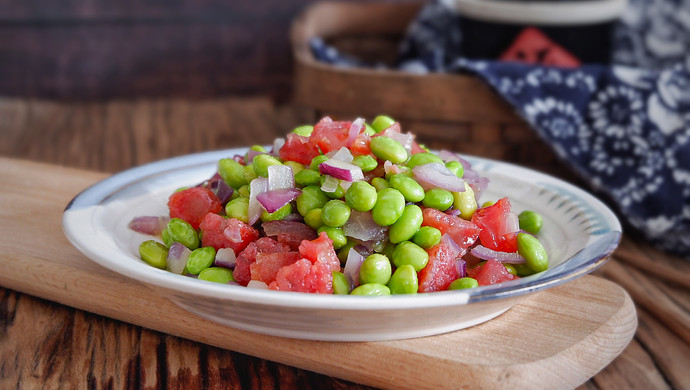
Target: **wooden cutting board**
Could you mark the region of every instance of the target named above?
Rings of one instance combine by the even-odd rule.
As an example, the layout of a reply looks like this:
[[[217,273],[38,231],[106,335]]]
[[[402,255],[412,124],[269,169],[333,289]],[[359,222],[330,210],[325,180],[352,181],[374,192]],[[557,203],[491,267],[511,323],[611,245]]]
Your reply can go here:
[[[637,324],[635,308],[628,294],[618,285],[594,276],[585,276],[572,282],[532,295],[495,319],[475,327],[437,336],[395,341],[351,343],[309,341],[266,336],[222,326],[188,313],[159,294],[136,281],[119,275],[92,262],[69,244],[62,231],[61,219],[64,206],[81,190],[108,176],[104,174],[10,159],[0,159],[0,249],[3,271],[0,275],[0,285],[77,308],[177,336],[368,385],[384,388],[491,388],[502,387],[525,388],[572,388],[584,382],[604,367],[620,353],[632,338]]]

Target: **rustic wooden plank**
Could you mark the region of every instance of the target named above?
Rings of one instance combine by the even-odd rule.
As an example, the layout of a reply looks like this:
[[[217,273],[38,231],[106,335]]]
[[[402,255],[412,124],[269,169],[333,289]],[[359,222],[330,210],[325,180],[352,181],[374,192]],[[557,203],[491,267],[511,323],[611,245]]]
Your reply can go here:
[[[690,262],[668,254],[644,244],[644,241],[625,238],[619,247],[616,251],[616,257],[627,264],[633,266],[646,273],[665,280],[682,287],[690,289]]]

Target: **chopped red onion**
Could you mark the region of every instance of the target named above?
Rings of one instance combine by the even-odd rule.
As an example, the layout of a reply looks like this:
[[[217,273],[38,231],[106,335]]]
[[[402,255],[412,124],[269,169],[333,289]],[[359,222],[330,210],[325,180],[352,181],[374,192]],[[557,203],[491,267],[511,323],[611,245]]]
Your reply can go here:
[[[301,190],[294,188],[284,188],[275,190],[263,192],[256,197],[258,201],[267,212],[272,213],[284,206],[296,198],[301,194]]]
[[[485,260],[489,260],[494,259],[502,262],[514,264],[518,264],[525,263],[525,259],[520,255],[516,252],[506,252],[496,251],[486,247],[482,245],[477,245],[471,249],[470,253],[474,256],[480,259]]]
[[[457,209],[451,207],[451,208],[445,211],[446,214],[454,216],[460,216],[461,212],[461,210]]]
[[[362,118],[357,118],[356,120],[351,123],[348,134],[347,145],[351,145],[360,133],[364,127],[364,122],[366,121]]]
[[[168,253],[166,261],[167,261],[166,269],[171,272],[177,274],[181,275],[185,268],[188,258],[192,251],[182,244],[178,242],[174,242],[170,247]]]
[[[268,190],[268,179],[266,178],[258,177],[250,182],[250,196],[248,206],[248,219],[249,225],[253,225],[259,218],[263,210],[263,206],[261,204],[257,199],[258,195],[262,194]]]
[[[167,225],[170,220],[170,218],[166,216],[139,216],[132,219],[128,225],[129,228],[140,233],[151,235],[160,235]]]
[[[223,230],[223,235],[226,239],[232,243],[239,243],[243,242],[243,238],[242,237],[239,229],[235,229],[228,227]]]
[[[279,190],[277,189],[294,188],[295,186],[294,175],[291,167],[284,165],[269,165],[268,168],[268,191]]]
[[[250,280],[247,285],[246,287],[248,288],[263,289],[268,289],[268,285],[265,282],[257,280]]]
[[[284,146],[286,142],[285,138],[276,138],[273,143],[271,154],[275,156],[279,156],[279,150]]]
[[[374,222],[371,213],[352,210],[350,217],[342,228],[345,236],[364,241],[378,241],[387,237],[388,227],[383,227]]]
[[[329,175],[335,178],[352,182],[355,181],[362,180],[364,176],[361,168],[353,164],[334,159],[329,159],[319,165],[319,170],[321,174]]]
[[[448,169],[444,164],[434,162],[416,166],[412,169],[416,179],[423,187],[427,186],[440,188],[455,192],[464,192],[465,188],[464,181]]]
[[[462,278],[467,276],[467,271],[466,273],[467,268],[467,264],[465,260],[463,259],[456,259],[455,262],[456,270],[457,274],[457,278]]]
[[[263,154],[267,154],[268,153],[258,151],[251,149],[250,148],[247,152],[245,159],[246,164],[250,164],[253,160],[253,158],[259,155]]]
[[[232,157],[233,160],[245,166],[244,157],[240,155],[236,155]]]
[[[224,180],[220,179],[212,182],[206,187],[213,192],[223,205],[224,205],[228,202],[234,191],[232,187],[230,187]]]
[[[520,231],[519,223],[519,219],[517,214],[513,212],[509,212],[505,214],[505,219],[499,224],[499,228],[497,232],[498,236],[503,236],[507,234],[518,232]]]
[[[317,235],[315,231],[304,223],[292,221],[281,220],[279,221],[270,221],[262,223],[262,227],[266,236],[276,236],[280,234],[286,234],[299,237],[303,240],[313,240],[317,238]]]
[[[452,253],[454,258],[462,257],[465,253],[465,251],[459,247],[459,245],[447,234],[443,234],[440,243],[444,244],[444,245],[448,246]]]
[[[234,269],[236,261],[236,254],[232,248],[221,248],[217,250],[214,262],[215,266],[227,268]]]
[[[339,181],[339,180],[334,177],[330,176],[326,176],[322,185],[321,188],[322,191],[327,193],[331,193],[336,191],[340,182]]]
[[[329,156],[330,160],[331,159],[342,161],[347,163],[351,163],[352,162],[354,158],[349,149],[345,147],[341,147],[338,151],[336,151]]]
[[[359,285],[359,274],[361,265],[365,258],[358,252],[353,248],[351,248],[348,253],[348,255],[343,271],[344,274],[348,279],[350,281],[351,287],[355,287]]]
[[[452,161],[456,161],[460,162],[460,157],[456,154],[447,150],[443,150],[439,151],[438,156],[445,162]],[[466,164],[463,164],[463,168],[464,166]]]

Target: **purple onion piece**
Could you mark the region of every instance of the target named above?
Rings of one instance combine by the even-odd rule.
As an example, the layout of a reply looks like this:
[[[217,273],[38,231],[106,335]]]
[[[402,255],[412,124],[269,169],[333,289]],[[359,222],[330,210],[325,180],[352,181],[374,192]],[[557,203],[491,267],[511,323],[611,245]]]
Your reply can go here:
[[[224,180],[220,179],[213,182],[206,187],[213,192],[224,206],[230,199],[234,191],[232,187],[230,187]]]
[[[188,258],[192,251],[182,244],[178,242],[174,242],[170,247],[168,252],[166,269],[171,272],[178,274],[182,274],[185,268]]]
[[[135,231],[143,234],[154,235],[160,235],[167,225],[171,218],[164,216],[139,216],[132,219],[132,221],[128,225],[129,228]]]
[[[480,259],[485,260],[489,260],[494,259],[499,261],[503,263],[518,264],[522,264],[526,262],[524,258],[516,252],[506,252],[496,251],[481,245],[477,245],[471,249],[470,253],[474,256]]]
[[[455,263],[457,274],[457,278],[462,278],[467,276],[467,264],[465,260],[463,259],[457,259],[456,258]]]
[[[349,181],[351,182],[361,180],[364,178],[361,168],[353,164],[338,160],[333,159],[329,159],[319,165],[319,173],[331,176],[337,179]]]
[[[350,282],[353,288],[359,285],[359,274],[361,265],[364,260],[364,256],[363,256],[353,248],[351,248],[348,253],[348,256],[344,267],[343,272]]]
[[[412,169],[416,179],[424,187],[436,187],[455,192],[465,192],[465,182],[448,169],[444,164],[433,162],[416,166]]]
[[[261,193],[257,197],[258,202],[260,203],[267,212],[272,213],[278,210],[296,198],[301,194],[301,190],[294,188],[285,188]]]
[[[234,269],[236,262],[236,256],[234,250],[231,248],[220,248],[216,253],[214,261],[214,266],[222,267],[230,269]]]

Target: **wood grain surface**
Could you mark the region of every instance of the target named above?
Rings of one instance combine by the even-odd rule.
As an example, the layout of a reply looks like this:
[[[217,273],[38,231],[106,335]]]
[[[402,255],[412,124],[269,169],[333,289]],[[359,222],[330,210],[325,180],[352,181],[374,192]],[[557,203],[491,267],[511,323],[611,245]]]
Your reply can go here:
[[[368,387],[351,382],[181,338],[97,315],[5,288],[0,290],[0,388],[151,388],[162,387],[264,389],[363,389]],[[190,101],[180,100],[141,100],[92,103],[62,103],[51,101],[15,99],[0,99],[0,156],[45,162],[62,166],[112,172],[159,159],[200,151],[268,142],[306,120],[306,114],[287,106],[276,107],[269,98],[258,98]],[[687,262],[655,251],[639,240],[625,237],[619,253],[634,253],[635,259],[623,255],[609,262],[597,274],[620,283],[630,294],[638,308],[639,326],[633,340],[618,358],[583,385],[581,389],[690,389],[687,363],[690,359],[690,344],[684,331],[688,329],[688,288],[680,274],[688,275]],[[21,247],[29,256],[36,255],[36,247]],[[649,271],[660,264],[672,273]],[[39,202],[49,194],[39,194],[30,202]],[[31,209],[14,211],[31,216]],[[8,262],[7,256],[0,255],[0,262]],[[90,179],[97,180],[102,174],[94,174]],[[47,174],[42,180],[52,180]]]

